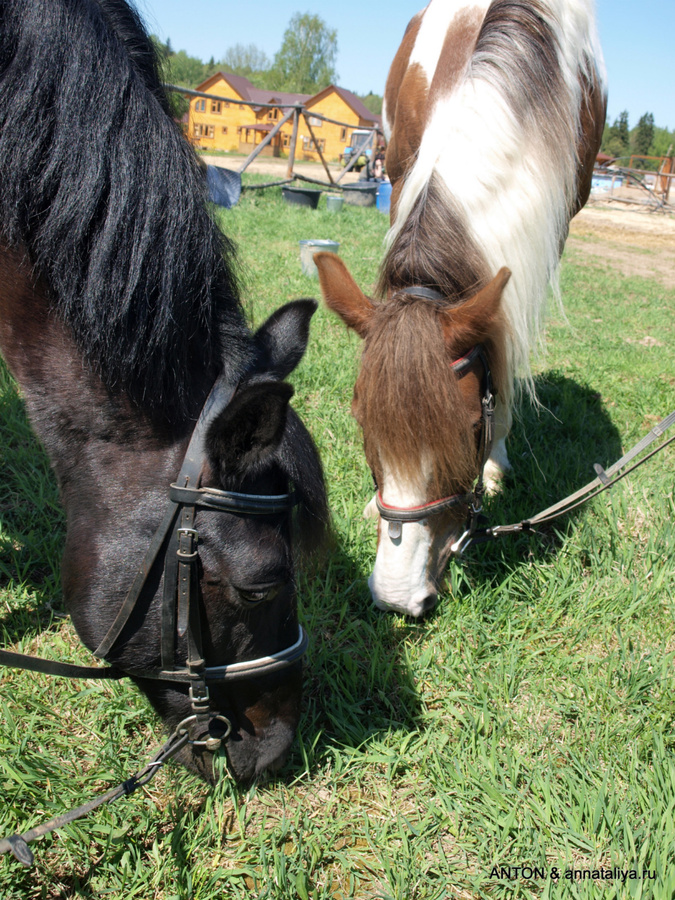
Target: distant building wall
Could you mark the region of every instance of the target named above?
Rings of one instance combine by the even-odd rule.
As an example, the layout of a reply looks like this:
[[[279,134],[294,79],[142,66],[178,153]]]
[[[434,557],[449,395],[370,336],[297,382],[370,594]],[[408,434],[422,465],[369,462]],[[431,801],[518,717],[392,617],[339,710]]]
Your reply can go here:
[[[192,97],[189,108],[187,131],[189,139],[196,148],[207,150],[238,151],[248,154],[262,141],[287,110],[281,104],[304,103],[317,142],[325,158],[334,161],[339,159],[350,142],[354,128],[372,127],[379,124],[379,118],[369,113],[358,98],[341,88],[330,86],[312,97],[286,94],[254,88],[245,78],[224,73],[217,73],[198,86],[197,90],[229,99],[228,101]],[[319,155],[303,117],[301,116],[295,157],[306,160],[319,160]],[[288,155],[293,129],[293,119],[283,125],[266,153],[276,155]],[[280,106],[272,109],[235,101],[244,100],[254,104],[279,102]],[[314,117],[321,115],[347,124],[339,126]]]

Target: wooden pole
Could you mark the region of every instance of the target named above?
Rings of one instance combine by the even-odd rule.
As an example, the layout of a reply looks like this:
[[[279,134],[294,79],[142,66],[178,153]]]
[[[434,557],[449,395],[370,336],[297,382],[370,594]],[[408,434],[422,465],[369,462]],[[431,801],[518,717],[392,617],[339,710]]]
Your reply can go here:
[[[368,143],[371,138],[368,138],[367,140],[360,143],[356,149],[356,153],[354,147],[352,150],[351,158],[346,166],[340,173],[335,181],[336,184],[340,182],[346,173],[353,168],[361,154],[365,152]]]
[[[287,171],[287,178],[291,179],[293,176],[293,170],[294,166],[299,125],[299,111],[301,107],[296,106],[293,110],[293,128],[290,147],[289,150],[289,159]]]
[[[326,161],[320,148],[309,120],[309,117],[305,109],[303,109],[303,115],[311,138],[318,153],[331,185],[335,183]]]
[[[254,149],[238,170],[240,174],[244,172],[248,166],[271,141],[281,128],[295,113],[295,109],[291,109],[283,118],[279,120],[272,130],[268,133],[265,139],[256,147]]]

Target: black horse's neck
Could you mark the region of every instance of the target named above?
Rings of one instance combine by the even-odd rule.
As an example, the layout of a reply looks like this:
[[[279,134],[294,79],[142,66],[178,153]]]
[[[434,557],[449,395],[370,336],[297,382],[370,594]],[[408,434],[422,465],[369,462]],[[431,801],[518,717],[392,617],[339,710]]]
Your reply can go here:
[[[121,0],[57,3],[52,0],[5,0],[0,33],[0,94],[12,101],[0,104],[0,224],[6,244],[26,253],[33,272],[44,282],[51,306],[68,327],[81,356],[111,390],[124,392],[137,404],[175,424],[194,411],[193,377],[195,370],[245,366],[249,336],[239,302],[233,250],[208,213],[205,179],[195,155],[174,121],[158,75],[153,47],[132,10]],[[105,103],[92,102],[91,97],[106,97]]]

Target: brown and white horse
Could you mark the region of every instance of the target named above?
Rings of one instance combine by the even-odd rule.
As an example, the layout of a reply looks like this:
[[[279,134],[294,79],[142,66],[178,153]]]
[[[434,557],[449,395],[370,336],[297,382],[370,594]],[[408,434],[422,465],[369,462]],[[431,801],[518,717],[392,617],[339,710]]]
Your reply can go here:
[[[529,354],[540,339],[545,301],[550,284],[556,289],[557,268],[572,216],[586,203],[605,118],[604,66],[590,0],[434,0],[411,20],[390,71],[385,93],[386,166],[392,182],[391,224],[375,302],[363,294],[339,258],[328,253],[315,256],[326,303],[364,339],[362,362],[354,393],[353,412],[363,430],[366,456],[380,491],[366,511],[402,513],[403,524],[391,530],[379,528],[377,559],[369,583],[376,606],[417,616],[432,607],[449,553],[466,520],[469,495],[482,467],[483,402],[490,370],[497,397],[494,438],[484,472],[487,489],[494,489],[509,465],[504,442],[510,429],[516,376],[532,391]],[[460,500],[425,510],[426,505],[455,494]],[[477,346],[482,348],[459,367],[451,365]]]

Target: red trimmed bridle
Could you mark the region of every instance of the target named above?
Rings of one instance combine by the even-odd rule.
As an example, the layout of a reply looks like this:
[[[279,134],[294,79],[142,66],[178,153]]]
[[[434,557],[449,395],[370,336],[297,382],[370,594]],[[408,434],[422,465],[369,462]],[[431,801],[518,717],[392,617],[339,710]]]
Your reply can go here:
[[[480,454],[480,463],[478,477],[471,492],[455,494],[417,506],[405,507],[392,506],[384,501],[379,488],[376,494],[375,503],[381,518],[388,522],[388,536],[395,540],[401,537],[403,523],[422,522],[431,516],[461,506],[467,507],[467,518],[464,532],[452,546],[450,551],[459,555],[476,530],[482,510],[482,501],[485,490],[484,479],[484,469],[492,448],[494,428],[495,391],[490,368],[483,346],[479,344],[451,364],[451,369],[461,379],[478,358],[482,364],[484,373],[483,383]],[[438,299],[441,295],[429,289],[416,288],[403,291],[429,299]]]
[[[450,365],[460,379],[478,356],[484,367],[484,386],[482,400],[481,462],[477,480],[472,492],[457,494],[414,507],[396,507],[385,503],[376,484],[376,505],[381,518],[389,523],[389,536],[394,540],[401,536],[403,524],[407,522],[424,522],[428,517],[458,506],[467,507],[467,518],[464,531],[450,547],[451,554],[461,556],[471,545],[496,540],[502,536],[536,532],[538,526],[548,523],[570,512],[611,487],[675,440],[674,434],[641,458],[636,459],[675,424],[675,410],[650,430],[644,437],[606,471],[598,462],[593,465],[597,477],[579,490],[529,518],[507,525],[478,528],[484,492],[484,469],[492,449],[494,422],[494,402],[495,392],[488,362],[483,346],[478,344]],[[420,285],[403,289],[399,292],[428,300],[440,306],[445,299],[440,292]]]

